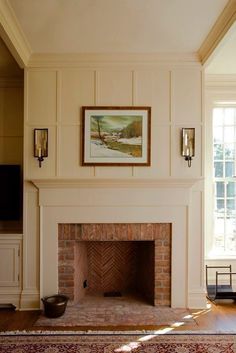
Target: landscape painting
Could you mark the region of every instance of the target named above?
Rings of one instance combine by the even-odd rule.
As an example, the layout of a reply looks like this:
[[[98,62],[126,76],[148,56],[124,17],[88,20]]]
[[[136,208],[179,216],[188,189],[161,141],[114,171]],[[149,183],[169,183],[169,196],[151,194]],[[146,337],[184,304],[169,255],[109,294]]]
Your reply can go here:
[[[82,131],[82,165],[150,165],[150,123],[151,107],[82,107],[83,114]]]

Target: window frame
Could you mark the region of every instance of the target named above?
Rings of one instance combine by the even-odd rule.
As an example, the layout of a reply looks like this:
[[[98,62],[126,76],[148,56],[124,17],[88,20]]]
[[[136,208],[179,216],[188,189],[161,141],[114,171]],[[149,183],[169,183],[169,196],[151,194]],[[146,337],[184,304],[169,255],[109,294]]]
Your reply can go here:
[[[222,163],[222,176],[217,176],[213,175],[214,192],[213,196],[214,200],[213,221],[214,223],[216,220],[216,211],[217,207],[216,204],[219,201],[223,201],[223,209],[222,218],[224,226],[223,239],[224,253],[227,257],[231,255],[236,256],[236,249],[231,252],[227,248],[227,238],[229,235],[226,230],[227,219],[233,218],[235,217],[230,217],[228,206],[227,208],[228,201],[232,199],[235,203],[235,196],[232,197],[228,196],[228,187],[229,183],[235,183],[236,181],[234,177],[235,173],[235,167],[233,171],[233,176],[227,176],[227,163],[232,163],[232,160],[235,165],[236,156],[234,154],[234,159],[229,159],[225,158],[225,150],[227,143],[225,140],[225,130],[229,127],[234,128],[234,135],[235,137],[236,123],[236,101],[234,105],[225,102],[224,104],[215,103],[212,112],[212,117],[214,117],[214,110],[219,108],[220,109],[235,109],[233,124],[227,124],[223,123],[215,126],[212,118],[212,122],[213,132],[215,127],[221,128],[222,132],[222,158],[213,158],[213,171],[215,168],[215,163]],[[223,195],[217,195],[217,183],[223,183]],[[214,140],[214,132],[213,135],[212,142],[213,148],[213,152],[215,151],[215,147],[217,144]],[[214,228],[212,235],[214,240],[217,235]],[[234,136],[234,141],[230,142],[234,144],[234,150],[236,150],[235,147],[236,142]],[[217,234],[220,236],[220,233]]]
[[[222,84],[222,88],[219,84],[219,82],[211,82],[206,85],[206,103],[205,105],[206,109],[205,113],[206,117],[205,126],[206,131],[205,136],[205,206],[205,256],[206,260],[209,259],[236,259],[236,252],[233,254],[226,253],[218,254],[212,252],[213,247],[214,235],[214,204],[215,200],[214,193],[214,177],[213,173],[214,169],[213,144],[213,109],[219,107],[231,107],[236,108],[236,85],[229,88],[227,85]]]

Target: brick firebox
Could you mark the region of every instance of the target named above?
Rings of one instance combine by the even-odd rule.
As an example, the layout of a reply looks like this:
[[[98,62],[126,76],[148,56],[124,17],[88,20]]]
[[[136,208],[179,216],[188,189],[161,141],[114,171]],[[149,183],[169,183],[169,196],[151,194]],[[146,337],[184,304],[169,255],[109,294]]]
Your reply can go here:
[[[95,254],[99,253],[104,257],[106,253],[113,252],[112,261],[116,256],[120,259],[120,254],[125,253],[126,257],[124,261],[119,261],[119,273],[125,273],[124,269],[132,271],[132,268],[137,267],[134,258],[130,258],[135,254],[139,257],[140,270],[138,277],[141,291],[145,287],[144,294],[154,305],[165,306],[171,306],[171,224],[167,223],[147,223],[109,224],[59,224],[58,233],[58,270],[59,292],[67,294],[75,304],[89,290],[84,288],[84,280],[93,276],[88,274],[88,267],[93,267],[87,264],[92,262],[88,260],[88,254],[91,254],[91,249],[95,247]],[[93,270],[98,271],[99,258],[92,261],[95,265]],[[113,279],[116,273],[112,273],[112,267],[117,268],[117,266],[110,266],[109,273]],[[137,278],[126,274],[126,279],[132,277],[134,282]],[[110,259],[105,259],[105,263],[112,258],[109,254]]]

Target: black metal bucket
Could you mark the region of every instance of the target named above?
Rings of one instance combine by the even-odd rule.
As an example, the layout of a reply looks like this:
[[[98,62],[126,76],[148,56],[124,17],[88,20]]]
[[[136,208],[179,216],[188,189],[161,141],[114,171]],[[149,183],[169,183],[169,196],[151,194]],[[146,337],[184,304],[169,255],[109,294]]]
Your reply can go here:
[[[50,318],[56,318],[62,316],[64,313],[69,299],[66,295],[60,294],[55,294],[57,295],[49,296],[45,297],[41,299],[44,305],[44,315]]]

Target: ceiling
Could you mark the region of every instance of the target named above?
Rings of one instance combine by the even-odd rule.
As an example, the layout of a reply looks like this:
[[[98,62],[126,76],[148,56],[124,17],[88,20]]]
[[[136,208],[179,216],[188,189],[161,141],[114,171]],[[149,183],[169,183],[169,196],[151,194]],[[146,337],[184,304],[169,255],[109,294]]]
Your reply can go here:
[[[228,2],[227,0],[118,0],[7,0],[28,43],[32,53],[46,54],[51,53],[143,53],[197,53],[199,49]],[[236,23],[220,44],[206,67],[206,72],[210,74],[236,74]],[[0,76],[20,76],[22,72],[0,38]]]
[[[166,53],[196,53],[229,0],[123,0],[8,0],[24,33],[33,53]]]

